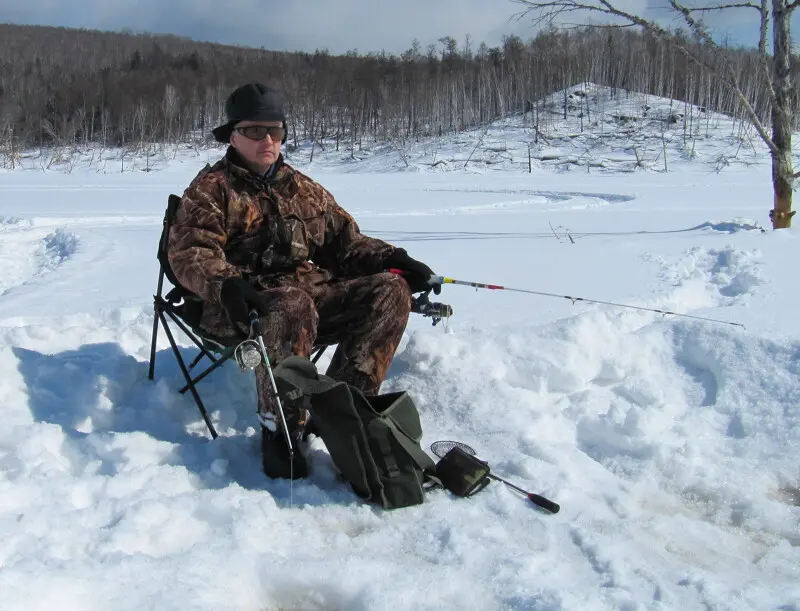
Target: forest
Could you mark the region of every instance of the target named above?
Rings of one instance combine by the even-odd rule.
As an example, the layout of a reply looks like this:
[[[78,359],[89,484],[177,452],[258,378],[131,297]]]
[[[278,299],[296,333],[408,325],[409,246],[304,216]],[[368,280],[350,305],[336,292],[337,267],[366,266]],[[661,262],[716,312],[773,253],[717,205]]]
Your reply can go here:
[[[546,130],[548,117],[539,113],[539,99],[582,82],[594,82],[621,93],[630,90],[671,98],[741,117],[740,100],[705,66],[690,60],[667,40],[631,28],[545,30],[527,40],[508,35],[499,46],[445,36],[425,48],[413,39],[405,52],[332,55],[323,49],[315,52],[282,52],[202,42],[171,36],[0,24],[0,166],[27,149],[38,147],[140,147],[150,142],[203,144],[211,137],[210,130],[224,120],[224,102],[232,88],[254,79],[283,89],[290,119],[289,146],[304,142],[336,142],[336,146],[354,147],[366,139],[401,142],[473,128],[512,114],[530,113],[536,128]],[[769,121],[769,87],[756,49],[725,48],[725,59],[735,65],[741,89],[762,120]],[[669,33],[710,66],[723,60],[700,40],[692,40],[685,31]]]

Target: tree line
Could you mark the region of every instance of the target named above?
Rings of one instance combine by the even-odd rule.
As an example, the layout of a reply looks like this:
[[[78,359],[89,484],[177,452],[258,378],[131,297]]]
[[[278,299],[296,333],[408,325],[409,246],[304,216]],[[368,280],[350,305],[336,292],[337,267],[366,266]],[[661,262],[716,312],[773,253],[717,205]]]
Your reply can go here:
[[[331,141],[354,148],[365,138],[402,141],[468,129],[514,113],[533,112],[544,130],[548,117],[539,115],[537,101],[553,92],[587,81],[611,87],[673,98],[737,116],[742,115],[741,101],[718,83],[709,67],[720,61],[718,53],[704,51],[704,42],[679,31],[670,33],[706,60],[706,66],[691,62],[664,39],[630,29],[544,30],[527,41],[508,35],[498,47],[446,36],[424,49],[415,39],[402,54],[352,52],[336,56],[326,52],[283,52],[199,42],[181,37],[0,24],[0,156],[14,155],[26,149],[45,146],[137,146],[152,142],[206,142],[212,128],[224,121],[224,102],[231,89],[253,79],[281,87],[286,96],[290,122],[289,143]],[[725,49],[750,104],[765,121],[770,120],[769,85],[757,52],[746,48]]]

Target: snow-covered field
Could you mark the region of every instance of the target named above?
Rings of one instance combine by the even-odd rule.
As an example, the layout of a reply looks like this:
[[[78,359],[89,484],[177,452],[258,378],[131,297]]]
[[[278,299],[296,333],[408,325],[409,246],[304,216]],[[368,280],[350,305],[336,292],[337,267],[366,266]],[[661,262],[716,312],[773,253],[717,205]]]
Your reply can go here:
[[[112,158],[44,172],[33,155],[15,170],[0,174],[0,610],[242,609],[246,610],[513,609],[800,609],[800,324],[796,267],[800,251],[796,230],[764,231],[771,202],[768,161],[759,145],[737,151],[730,122],[702,123],[691,155],[685,153],[680,121],[668,131],[645,125],[627,141],[617,139],[575,157],[576,125],[575,117],[553,127],[529,175],[525,123],[511,120],[474,133],[407,146],[373,150],[355,162],[343,151],[317,151],[310,167],[306,147],[289,158],[332,191],[366,232],[403,246],[440,274],[463,280],[683,312],[743,324],[746,328],[526,294],[446,286],[438,299],[453,305],[456,314],[445,327],[414,316],[383,390],[408,389],[420,408],[427,446],[438,438],[466,441],[503,477],[561,503],[561,513],[549,516],[497,481],[471,500],[433,491],[422,506],[388,512],[363,504],[339,481],[319,439],[309,447],[313,473],[293,486],[265,479],[260,470],[252,379],[231,363],[199,386],[221,436],[210,442],[191,397],[176,393],[183,381],[163,333],[159,339],[155,382],[147,381],[158,236],[168,193],[179,193],[216,150],[163,156],[150,173]],[[609,134],[594,99],[597,123],[583,139]],[[632,170],[631,157],[646,155],[648,170]],[[671,134],[667,173],[658,154]],[[187,357],[198,353],[183,337]],[[606,99],[601,109],[622,113]]]

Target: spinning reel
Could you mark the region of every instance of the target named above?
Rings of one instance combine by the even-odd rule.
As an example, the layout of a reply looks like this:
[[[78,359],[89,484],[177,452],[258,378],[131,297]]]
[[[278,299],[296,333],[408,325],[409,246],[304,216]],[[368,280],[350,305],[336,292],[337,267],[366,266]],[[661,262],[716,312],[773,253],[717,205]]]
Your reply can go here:
[[[249,338],[239,344],[234,351],[234,356],[237,363],[243,372],[254,370],[262,361],[259,345],[256,339],[252,337],[252,330]]]
[[[443,319],[447,319],[453,315],[453,310],[452,306],[438,302],[431,302],[428,297],[432,289],[428,289],[417,297],[412,299],[412,305],[411,312],[423,315],[432,319],[432,325],[435,326]]]

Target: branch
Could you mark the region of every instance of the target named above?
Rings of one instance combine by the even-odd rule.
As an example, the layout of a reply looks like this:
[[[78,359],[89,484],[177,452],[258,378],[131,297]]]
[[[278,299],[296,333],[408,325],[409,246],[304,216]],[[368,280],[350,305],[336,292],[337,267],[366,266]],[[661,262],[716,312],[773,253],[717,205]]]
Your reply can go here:
[[[591,27],[595,29],[602,30],[607,29],[607,30],[631,28],[637,27],[637,25],[632,23],[625,23],[623,24],[592,24]],[[584,23],[564,23],[559,26],[569,30],[584,30],[588,26]]]
[[[691,9],[678,3],[677,0],[669,0],[669,3],[674,10],[682,15],[686,23],[689,27],[691,31],[695,32],[702,40],[711,46],[717,51],[720,49],[701,22],[696,21],[691,15],[694,9]]]
[[[563,13],[583,11],[596,12],[607,14],[612,14],[626,18],[634,24],[637,23],[634,15],[630,18],[624,14],[619,14],[613,11],[590,4],[584,4],[575,0],[512,0],[514,2],[522,5],[528,7],[516,16],[519,21],[530,13],[539,13],[539,16],[533,20],[534,26],[544,22],[551,23]]]
[[[687,8],[688,12],[705,12],[729,9],[738,8],[752,8],[761,11],[761,6],[748,2],[743,3],[737,3],[704,7]]]
[[[793,11],[793,10],[799,6],[800,6],[800,0],[795,0],[795,1],[791,3],[786,6],[786,11],[789,12]]]

